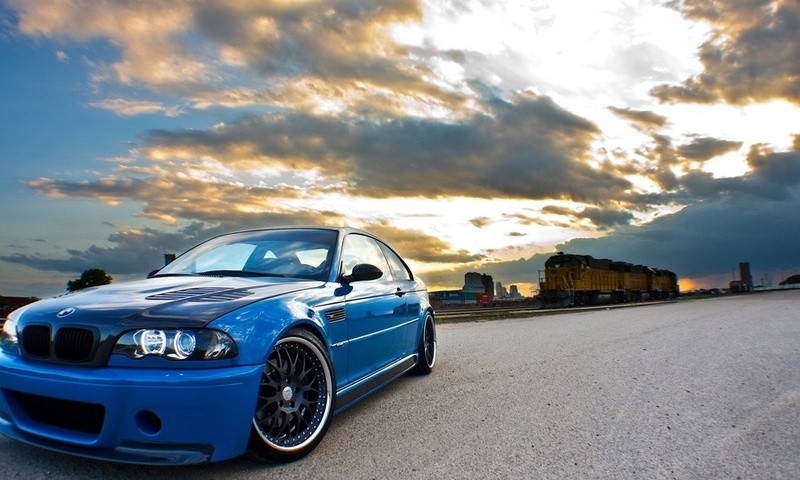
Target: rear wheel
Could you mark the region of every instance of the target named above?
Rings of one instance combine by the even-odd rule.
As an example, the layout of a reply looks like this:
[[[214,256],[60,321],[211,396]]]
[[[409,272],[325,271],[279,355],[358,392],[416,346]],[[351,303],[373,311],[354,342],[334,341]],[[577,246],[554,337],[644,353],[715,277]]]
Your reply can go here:
[[[330,361],[318,339],[304,330],[292,330],[278,342],[268,358],[262,375],[247,453],[250,458],[260,461],[289,462],[303,457],[316,447],[322,439],[331,421],[335,389]]]
[[[418,362],[414,370],[415,373],[425,375],[431,372],[436,362],[437,346],[435,323],[434,319],[431,313],[427,313],[423,324],[423,328],[418,347]]]

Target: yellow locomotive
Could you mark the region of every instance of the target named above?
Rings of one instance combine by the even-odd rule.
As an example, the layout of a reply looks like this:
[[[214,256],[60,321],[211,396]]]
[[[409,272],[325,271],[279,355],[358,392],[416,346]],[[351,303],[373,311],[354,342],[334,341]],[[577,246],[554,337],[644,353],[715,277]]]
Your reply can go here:
[[[675,298],[679,293],[677,275],[671,271],[604,259],[596,259],[588,255],[565,254],[560,252],[545,261],[545,270],[540,272],[540,290],[537,301],[541,307],[546,308],[632,302]]]

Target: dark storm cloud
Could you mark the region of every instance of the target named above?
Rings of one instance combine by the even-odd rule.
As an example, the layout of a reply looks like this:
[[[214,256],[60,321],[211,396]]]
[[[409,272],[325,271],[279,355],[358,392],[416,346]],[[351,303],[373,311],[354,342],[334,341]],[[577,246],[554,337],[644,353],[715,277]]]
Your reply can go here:
[[[682,278],[696,278],[716,275],[725,278],[742,262],[749,262],[753,273],[800,267],[800,251],[797,247],[797,239],[800,234],[795,212],[800,211],[800,186],[789,198],[778,201],[755,201],[749,196],[729,195],[714,202],[702,202],[687,207],[678,213],[661,217],[648,224],[636,227],[626,226],[605,237],[599,238],[578,238],[556,246],[555,251],[587,255],[670,270]],[[527,259],[482,265],[478,270],[506,283],[534,283],[538,281],[538,272],[544,269],[544,263],[553,253],[535,255]],[[713,286],[726,287],[725,283]]]
[[[598,205],[573,218],[585,218],[604,229],[632,219],[631,213],[605,207],[609,199],[634,203],[638,199],[624,192],[631,187],[621,171],[608,166],[592,168],[583,160],[589,156],[589,144],[600,131],[591,123],[560,108],[551,99],[524,93],[507,100],[492,96],[484,100],[486,112],[456,123],[408,118],[379,121],[313,116],[301,112],[242,117],[238,121],[203,131],[153,131],[144,138],[149,145],[141,150],[151,157],[176,157],[174,166],[155,169],[141,179],[117,178],[77,182],[41,179],[29,183],[35,190],[54,196],[84,196],[103,199],[116,193],[115,199],[130,199],[145,202],[144,215],[167,220],[221,221],[247,216],[230,212],[230,205],[267,205],[270,197],[284,198],[299,195],[299,191],[282,187],[250,187],[173,176],[170,171],[180,171],[181,158],[212,158],[231,168],[280,167],[291,170],[315,171],[327,182],[336,182],[349,195],[367,197],[419,196],[431,198],[447,195],[487,198],[566,199]],[[307,192],[320,192],[321,186],[307,186]],[[543,223],[537,219],[527,218],[522,224]],[[133,173],[148,172],[145,167]]]
[[[702,73],[685,81],[680,85],[662,85],[651,90],[653,95],[663,101],[711,103],[722,100],[735,105],[781,98],[800,105],[800,3],[795,0],[760,0],[727,2],[708,0],[675,0],[672,4],[688,18],[709,22],[714,30],[712,37],[702,44],[698,53],[704,69]]]
[[[568,208],[550,205],[543,208],[541,213],[565,216],[578,221],[585,219],[591,221],[594,225],[603,230],[608,230],[622,225],[626,225],[634,218],[631,212],[616,208],[604,207],[587,207],[580,210],[575,210]]]
[[[622,229],[611,236],[599,239],[577,239],[558,246],[559,250],[669,269],[685,277],[705,276],[710,273],[723,274],[728,272],[740,262],[749,261],[755,267],[763,269],[788,268],[800,265],[800,251],[796,247],[796,240],[800,230],[796,221],[796,212],[800,210],[800,197],[796,188],[794,195],[781,201],[753,202],[751,198],[732,196],[717,202],[700,203],[687,207],[678,214],[662,217],[643,227]]]
[[[268,165],[319,170],[325,178],[346,181],[352,188],[349,194],[374,197],[462,195],[483,198],[501,197],[534,199],[557,198],[593,202],[625,190],[630,184],[611,168],[596,169],[589,166],[590,143],[600,131],[594,124],[563,109],[549,98],[521,92],[508,100],[495,97],[484,99],[484,113],[477,113],[465,120],[445,121],[407,117],[387,118],[380,120],[313,116],[298,112],[244,118],[228,125],[204,131],[154,132],[148,135],[149,149],[157,151],[177,151],[197,157],[211,156],[233,167],[244,162],[251,166],[254,158]]]
[[[681,277],[692,278],[729,274],[741,262],[749,262],[754,272],[800,268],[800,250],[796,245],[800,232],[796,214],[800,209],[800,136],[796,136],[791,151],[774,151],[762,146],[754,146],[747,158],[752,170],[743,177],[715,179],[711,173],[694,172],[680,178],[681,189],[672,197],[673,201],[691,201],[690,205],[677,213],[658,217],[650,223],[635,227],[618,222],[613,232],[603,238],[578,238],[556,246],[555,250],[610,259],[672,270]],[[491,274],[505,283],[538,281],[537,274],[551,254],[538,254],[524,260],[486,264],[475,268],[481,272]],[[578,214],[570,208],[547,206],[541,212],[576,218]],[[669,203],[669,195],[660,195],[649,201]]]
[[[642,167],[632,164],[625,167],[620,167],[620,171],[630,174],[641,174],[656,183],[667,195],[680,187],[680,182],[673,168],[681,165],[684,161],[679,155],[671,137],[657,133],[651,133],[651,143],[639,148],[636,153],[642,158],[646,159],[646,164]],[[641,208],[645,208],[649,204],[662,204],[665,200],[658,200],[650,195],[644,195],[638,194],[633,202]]]
[[[695,138],[691,143],[683,145],[678,148],[678,153],[685,158],[691,160],[704,161],[729,152],[738,150],[744,144],[742,142],[723,140],[707,137]]]
[[[149,271],[163,266],[165,253],[181,253],[215,231],[200,224],[195,224],[175,232],[169,233],[152,229],[113,233],[108,239],[111,247],[101,247],[93,245],[84,250],[68,249],[66,258],[48,258],[32,255],[9,255],[0,257],[0,261],[24,265],[40,270],[50,271],[73,272],[77,275],[87,269],[100,268],[112,275],[138,274],[143,277]]]
[[[621,117],[632,121],[636,124],[647,129],[655,129],[664,127],[667,123],[667,118],[663,116],[650,111],[635,110],[626,108],[609,107],[609,110]]]
[[[768,198],[784,199],[789,197],[794,189],[800,184],[800,148],[796,139],[794,151],[776,152],[763,145],[756,145],[752,147],[747,157],[748,163],[755,173],[748,180],[755,185],[757,191],[762,195]],[[800,138],[800,135],[794,138]]]
[[[791,150],[777,151],[770,147],[758,144],[751,147],[747,157],[750,170],[741,176],[716,178],[712,173],[686,167],[688,162],[701,161],[714,154],[721,154],[730,149],[740,149],[738,142],[729,142],[711,139],[704,139],[681,146],[675,146],[670,138],[657,135],[653,137],[654,144],[647,149],[645,153],[653,162],[643,170],[664,189],[660,192],[635,194],[631,203],[640,211],[647,211],[651,206],[664,205],[687,205],[697,202],[717,201],[730,195],[747,196],[753,201],[770,200],[778,200],[790,197],[792,191],[800,185],[800,151],[797,140]],[[672,171],[673,166],[685,166],[688,172],[679,176]],[[686,159],[683,155],[697,158]]]
[[[756,202],[766,200],[775,201],[791,199],[800,186],[800,148],[782,152],[777,152],[763,145],[753,145],[747,157],[751,171],[740,177],[722,178],[716,179],[710,173],[695,171],[683,176],[680,180],[684,196],[695,201],[704,201],[715,200],[730,195],[735,195]]]

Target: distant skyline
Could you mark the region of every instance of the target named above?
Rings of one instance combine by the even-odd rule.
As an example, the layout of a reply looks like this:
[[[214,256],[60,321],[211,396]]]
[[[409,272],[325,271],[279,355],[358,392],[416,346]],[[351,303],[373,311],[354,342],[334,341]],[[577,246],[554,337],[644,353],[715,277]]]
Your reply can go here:
[[[750,262],[754,283],[769,276],[775,284],[800,269],[798,210],[800,206],[800,2],[794,0],[722,2],[708,0],[360,1],[213,0],[193,1],[0,0],[0,159],[4,212],[0,238],[0,296],[45,296],[60,294],[85,269],[102,268],[118,282],[141,277],[163,263],[163,253],[179,253],[209,236],[226,231],[267,226],[309,224],[349,225],[370,230],[394,245],[432,289],[458,289],[467,271],[486,273],[528,295],[549,255],[563,251],[668,269],[678,274],[681,289],[723,287],[737,275],[739,262]]]

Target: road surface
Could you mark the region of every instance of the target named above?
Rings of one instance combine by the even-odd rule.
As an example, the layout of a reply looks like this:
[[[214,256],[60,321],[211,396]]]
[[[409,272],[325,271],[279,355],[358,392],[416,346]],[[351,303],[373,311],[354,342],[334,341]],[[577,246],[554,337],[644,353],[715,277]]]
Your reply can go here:
[[[439,358],[435,371],[428,377],[406,376],[336,418],[323,442],[309,457],[290,465],[266,466],[241,459],[215,464],[185,467],[146,467],[93,461],[45,451],[0,437],[3,478],[94,479],[223,479],[328,478],[355,479],[598,478],[732,478],[800,478],[800,290],[795,290],[617,309],[560,314],[531,318],[439,325]]]

